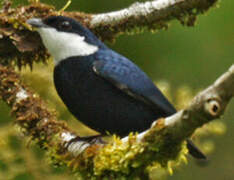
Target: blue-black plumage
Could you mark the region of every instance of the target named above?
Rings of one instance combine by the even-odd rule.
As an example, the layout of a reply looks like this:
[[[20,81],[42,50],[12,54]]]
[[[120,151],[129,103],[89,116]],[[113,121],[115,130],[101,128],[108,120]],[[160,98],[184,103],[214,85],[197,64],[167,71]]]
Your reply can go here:
[[[140,132],[149,128],[153,121],[161,117],[166,117],[176,113],[175,109],[168,101],[147,75],[137,66],[127,58],[115,52],[109,48],[103,43],[90,31],[75,20],[67,17],[59,16],[52,16],[45,19],[29,19],[28,23],[36,27],[40,35],[44,44],[56,61],[56,65],[54,71],[54,84],[59,95],[72,114],[86,125],[98,131],[104,135],[106,132],[115,133],[121,136],[125,136],[130,132]],[[192,155],[198,158],[205,158],[202,152],[194,146],[194,144],[188,139],[188,147]]]
[[[140,69],[127,59],[109,50],[100,50],[93,55],[81,57],[72,57],[66,60],[61,61],[55,68],[54,73],[54,81],[58,93],[71,112],[80,120],[90,127],[102,133],[108,131],[123,136],[127,135],[131,131],[140,132],[149,128],[153,121],[158,118],[168,116],[176,112],[174,109],[150,80]],[[154,100],[158,100],[155,105],[153,105]],[[118,63],[115,61],[121,61]]]

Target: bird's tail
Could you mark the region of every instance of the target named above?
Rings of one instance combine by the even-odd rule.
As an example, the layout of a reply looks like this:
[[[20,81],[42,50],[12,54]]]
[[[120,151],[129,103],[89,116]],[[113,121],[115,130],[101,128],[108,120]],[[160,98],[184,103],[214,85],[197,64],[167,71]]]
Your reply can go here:
[[[187,147],[189,151],[190,155],[191,155],[195,158],[197,159],[206,160],[207,158],[203,152],[197,147],[196,146],[192,141],[191,139],[187,139]]]

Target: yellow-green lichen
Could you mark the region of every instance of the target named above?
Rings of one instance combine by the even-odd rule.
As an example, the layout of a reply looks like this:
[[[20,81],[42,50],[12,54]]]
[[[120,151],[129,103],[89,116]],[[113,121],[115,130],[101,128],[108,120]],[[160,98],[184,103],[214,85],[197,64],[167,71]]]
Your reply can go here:
[[[144,151],[144,143],[136,143],[136,135],[130,133],[128,143],[123,143],[120,138],[114,136],[114,138],[113,142],[107,145],[99,151],[99,154],[95,157],[94,162],[94,168],[95,175],[101,175],[104,171],[108,170],[109,171],[120,172],[124,174],[128,174],[131,167],[135,168],[139,166],[141,162],[133,161],[136,157],[138,155]]]

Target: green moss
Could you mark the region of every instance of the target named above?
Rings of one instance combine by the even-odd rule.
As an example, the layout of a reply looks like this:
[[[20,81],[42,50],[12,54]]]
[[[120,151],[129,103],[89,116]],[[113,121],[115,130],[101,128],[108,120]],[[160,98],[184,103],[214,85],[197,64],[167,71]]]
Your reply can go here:
[[[99,151],[98,155],[95,157],[94,162],[94,174],[97,175],[101,175],[104,171],[108,170],[109,171],[120,172],[124,174],[129,174],[130,169],[133,168],[137,168],[142,163],[137,161],[132,161],[137,158],[136,157],[136,156],[144,151],[144,143],[140,144],[136,142],[136,135],[130,134],[128,143],[124,144],[118,137],[114,137],[114,139],[113,143],[107,145]]]

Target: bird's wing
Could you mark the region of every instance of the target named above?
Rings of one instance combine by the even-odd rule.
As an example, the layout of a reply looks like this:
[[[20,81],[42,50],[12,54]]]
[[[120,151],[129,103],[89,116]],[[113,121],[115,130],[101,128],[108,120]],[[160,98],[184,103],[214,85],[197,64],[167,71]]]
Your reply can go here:
[[[153,83],[143,71],[130,61],[123,57],[117,60],[115,58],[111,58],[105,59],[104,56],[104,60],[100,60],[94,61],[93,65],[93,69],[95,73],[105,79],[124,92],[130,96],[147,104],[152,108],[163,113],[163,116],[168,116],[175,113],[176,111],[172,105],[168,101],[160,91]]]
[[[168,101],[160,91],[153,83],[148,77],[145,73],[129,60],[123,57],[120,59],[115,59],[113,56],[112,58],[108,56],[107,60],[103,55],[102,60],[94,61],[93,65],[93,69],[95,73],[105,79],[124,92],[132,97],[150,105],[154,109],[158,112],[159,110],[164,116],[168,116],[175,113],[176,111],[175,109]],[[188,147],[190,154],[196,158],[201,159],[206,159],[206,157],[194,144],[190,139],[187,139]]]

